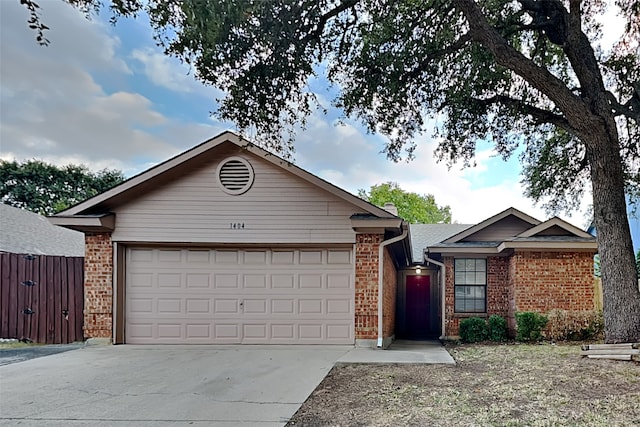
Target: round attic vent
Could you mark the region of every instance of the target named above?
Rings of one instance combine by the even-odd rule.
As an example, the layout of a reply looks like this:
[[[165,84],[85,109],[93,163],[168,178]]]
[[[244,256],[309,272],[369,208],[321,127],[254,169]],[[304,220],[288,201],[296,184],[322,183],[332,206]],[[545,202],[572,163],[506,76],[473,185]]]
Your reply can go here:
[[[217,171],[217,179],[222,190],[228,194],[235,195],[239,195],[245,193],[252,186],[254,179],[254,173],[253,169],[248,161],[240,157],[230,157],[219,164]]]

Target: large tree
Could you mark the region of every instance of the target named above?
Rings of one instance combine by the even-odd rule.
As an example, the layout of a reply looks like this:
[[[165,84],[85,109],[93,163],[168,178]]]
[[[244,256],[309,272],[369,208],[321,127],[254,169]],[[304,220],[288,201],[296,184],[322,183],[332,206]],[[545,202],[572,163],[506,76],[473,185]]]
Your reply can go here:
[[[209,0],[66,0],[87,12],[108,4],[116,17],[147,13],[159,43],[168,53],[192,64],[199,79],[226,91],[216,115],[234,121],[240,129],[253,128],[266,147],[285,152],[295,138],[291,131],[313,111],[317,99],[308,86],[309,79],[322,72],[340,91],[334,103],[348,116],[361,119],[370,130],[389,136],[386,153],[392,159],[411,154],[419,137],[433,122],[440,143],[437,155],[446,162],[472,162],[477,140],[490,140],[505,158],[523,146],[523,170],[528,194],[536,200],[547,200],[552,208],[572,207],[591,183],[603,282],[606,337],[607,342],[640,340],[640,303],[624,194],[638,194],[640,151],[638,142],[640,118],[640,4],[639,0],[615,0],[625,19],[623,35],[613,49],[597,47],[603,29],[599,19],[609,3],[603,0]],[[46,32],[39,20],[37,8],[32,10],[30,25],[39,33]],[[34,1],[20,0],[30,6]]]
[[[367,191],[363,189],[358,189],[358,196],[378,206],[382,206],[388,202],[392,203],[396,206],[399,216],[410,223],[415,224],[451,223],[451,210],[449,206],[437,206],[433,194],[426,194],[422,195],[417,193],[404,190],[396,182],[387,182],[380,184],[374,185]]]
[[[24,209],[43,215],[52,215],[108,189],[123,181],[125,177],[121,171],[105,169],[97,172],[93,172],[83,165],[68,165],[60,167],[38,160],[30,160],[22,162],[0,160],[0,201],[5,204]]]

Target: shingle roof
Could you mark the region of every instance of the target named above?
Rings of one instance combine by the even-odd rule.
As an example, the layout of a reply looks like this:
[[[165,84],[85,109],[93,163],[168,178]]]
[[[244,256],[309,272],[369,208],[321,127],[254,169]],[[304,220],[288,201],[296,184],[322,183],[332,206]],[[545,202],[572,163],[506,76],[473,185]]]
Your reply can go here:
[[[83,233],[65,229],[52,224],[44,217],[37,214],[0,203],[0,252],[19,253],[27,253],[43,255],[72,256],[84,257],[84,237]]]
[[[410,224],[410,231],[413,263],[419,263],[423,261],[423,252],[424,248],[437,244],[450,237],[465,230],[474,224]]]

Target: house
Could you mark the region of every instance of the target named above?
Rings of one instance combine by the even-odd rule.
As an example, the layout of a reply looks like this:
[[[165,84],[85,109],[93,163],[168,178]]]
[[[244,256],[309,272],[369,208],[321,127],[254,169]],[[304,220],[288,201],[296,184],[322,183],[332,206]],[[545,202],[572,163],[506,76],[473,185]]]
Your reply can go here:
[[[459,318],[496,312],[509,317],[515,310],[562,308],[574,310],[593,309],[591,258],[597,247],[593,238],[556,217],[543,223],[512,208],[475,226],[442,224],[411,227],[391,210],[376,207],[227,131],[92,198],[50,218],[53,223],[86,233],[85,336],[120,343],[354,344],[368,346],[387,346],[394,337],[416,338],[456,336]]]
[[[57,344],[83,340],[83,275],[84,237],[81,233],[52,225],[44,216],[0,203],[0,338],[12,338],[41,343]]]
[[[84,237],[81,233],[52,225],[45,217],[29,211],[0,203],[0,252],[22,254],[46,255],[76,257],[84,257]]]

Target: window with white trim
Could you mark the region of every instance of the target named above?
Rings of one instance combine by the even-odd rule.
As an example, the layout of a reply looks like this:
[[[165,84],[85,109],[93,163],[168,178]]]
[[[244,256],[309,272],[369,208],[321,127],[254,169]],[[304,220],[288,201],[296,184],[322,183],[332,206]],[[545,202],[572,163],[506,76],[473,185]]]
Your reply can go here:
[[[454,269],[455,273],[455,295],[454,304],[456,313],[486,313],[486,288],[487,282],[486,259],[470,258],[466,259],[455,259]]]

